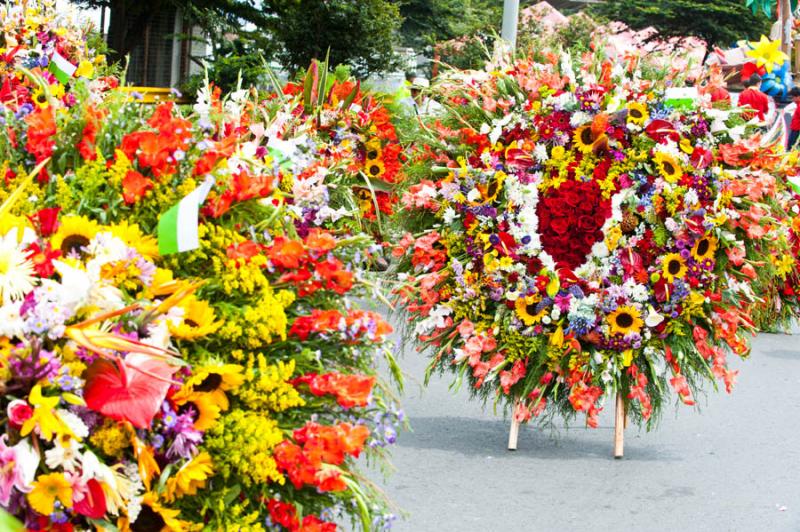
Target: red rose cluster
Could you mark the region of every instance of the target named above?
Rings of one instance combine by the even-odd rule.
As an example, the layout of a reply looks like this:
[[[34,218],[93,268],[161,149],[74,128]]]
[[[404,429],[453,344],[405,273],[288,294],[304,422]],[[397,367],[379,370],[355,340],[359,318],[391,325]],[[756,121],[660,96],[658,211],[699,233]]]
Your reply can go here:
[[[603,198],[598,183],[593,180],[586,182],[568,180],[559,187],[548,190],[538,203],[537,210],[541,240],[544,250],[551,255],[559,266],[573,270],[584,263],[593,245],[604,238],[602,227],[611,213],[611,200]]]

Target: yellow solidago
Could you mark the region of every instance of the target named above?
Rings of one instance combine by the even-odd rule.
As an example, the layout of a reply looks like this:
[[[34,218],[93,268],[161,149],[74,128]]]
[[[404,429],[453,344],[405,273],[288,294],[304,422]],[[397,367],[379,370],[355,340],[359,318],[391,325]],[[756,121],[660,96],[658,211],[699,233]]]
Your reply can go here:
[[[166,482],[164,499],[169,502],[187,495],[196,495],[197,491],[205,487],[207,480],[214,474],[212,458],[207,452],[202,452],[185,464],[173,475]]]
[[[267,286],[263,290],[256,306],[245,306],[234,314],[225,316],[226,322],[219,330],[217,335],[223,339],[234,342],[241,341],[248,349],[256,349],[269,344],[274,340],[285,340],[288,323],[284,309],[293,302],[294,296],[291,292],[283,291],[275,293]]]
[[[124,451],[131,446],[131,435],[129,430],[123,425],[112,420],[107,419],[101,427],[93,432],[89,439],[92,445],[108,457],[120,459]]]
[[[278,470],[273,455],[273,450],[283,439],[283,433],[275,421],[259,414],[236,409],[225,415],[205,434],[205,446],[211,455],[218,473],[227,480],[231,476],[239,477],[245,486],[270,482],[276,482],[283,484],[285,480]]]
[[[245,375],[247,383],[233,392],[239,399],[251,409],[257,411],[267,410],[277,412],[281,412],[294,407],[303,406],[305,403],[294,386],[288,382],[291,378],[295,369],[295,361],[291,360],[287,363],[280,361],[275,365],[268,364],[263,354],[259,353],[255,355],[250,354]]]

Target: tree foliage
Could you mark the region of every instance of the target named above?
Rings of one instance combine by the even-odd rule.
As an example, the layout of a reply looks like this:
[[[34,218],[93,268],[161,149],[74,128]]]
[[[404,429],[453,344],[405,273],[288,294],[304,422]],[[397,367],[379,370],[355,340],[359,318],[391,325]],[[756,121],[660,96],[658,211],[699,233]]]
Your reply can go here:
[[[651,26],[657,29],[662,37],[696,36],[706,41],[710,48],[714,46],[727,47],[744,38],[756,38],[761,34],[768,34],[770,22],[762,13],[753,14],[743,0],[614,0],[596,4],[591,10],[593,14],[612,20],[622,21],[632,28],[638,30]]]
[[[403,21],[400,31],[402,43],[406,46],[421,49],[438,42],[487,31],[491,28],[499,29],[502,16],[502,2],[487,0],[404,0],[399,8]]]
[[[226,71],[238,64],[249,69],[261,64],[261,57],[278,59],[293,72],[309,63],[313,59],[324,59],[329,48],[331,64],[342,63],[350,65],[357,76],[392,68],[394,64],[394,50],[401,21],[398,5],[390,0],[116,0],[74,0],[77,4],[87,7],[104,7],[111,10],[108,41],[112,59],[120,60],[143,42],[146,26],[159,12],[178,7],[209,36],[215,52],[234,53],[235,57],[220,58]],[[226,42],[233,37],[243,41],[235,47]]]

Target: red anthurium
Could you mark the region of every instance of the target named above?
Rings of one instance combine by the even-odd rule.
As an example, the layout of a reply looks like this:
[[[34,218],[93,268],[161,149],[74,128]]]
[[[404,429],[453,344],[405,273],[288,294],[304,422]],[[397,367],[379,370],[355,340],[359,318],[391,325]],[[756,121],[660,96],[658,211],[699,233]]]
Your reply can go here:
[[[171,384],[170,378],[178,369],[159,359],[146,355],[133,353],[127,356],[124,360],[120,358],[112,362],[105,359],[98,359],[85,371],[84,399],[89,408],[118,421],[128,421],[138,428],[148,428],[153,418],[160,408]]]
[[[61,209],[60,207],[54,207],[52,208],[45,208],[41,209],[31,216],[29,216],[30,221],[36,226],[40,235],[44,237],[48,237],[54,233],[58,227],[58,215]]]
[[[73,510],[82,515],[92,519],[101,519],[105,516],[107,509],[105,495],[101,484],[96,479],[90,479],[86,484],[86,490],[82,493],[82,497],[80,501],[74,501]],[[77,489],[73,494],[78,494]]]

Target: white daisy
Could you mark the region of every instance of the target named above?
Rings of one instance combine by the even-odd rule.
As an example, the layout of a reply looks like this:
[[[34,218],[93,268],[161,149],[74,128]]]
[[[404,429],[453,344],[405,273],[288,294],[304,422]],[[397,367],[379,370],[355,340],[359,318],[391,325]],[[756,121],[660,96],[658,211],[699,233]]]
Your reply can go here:
[[[0,239],[0,297],[5,304],[20,299],[33,289],[35,280],[33,263],[27,258],[25,253],[18,243],[16,237],[17,231],[14,229]]]

